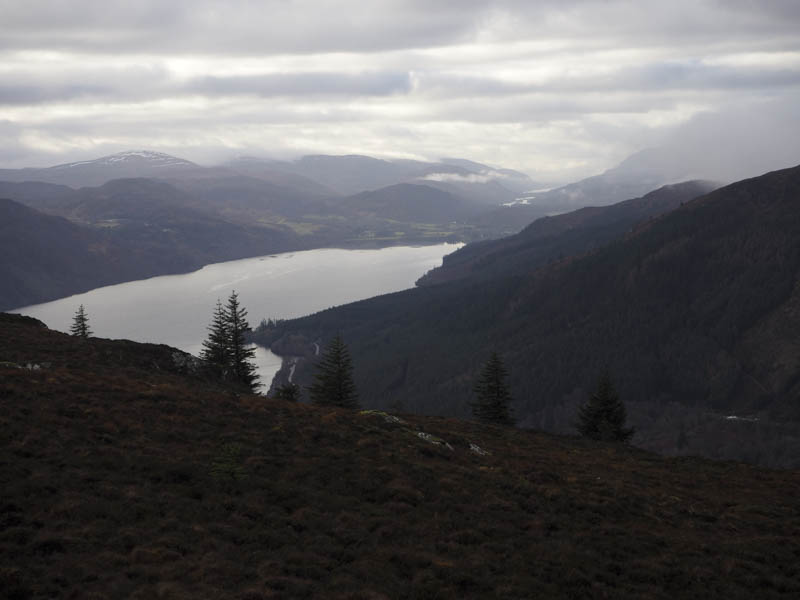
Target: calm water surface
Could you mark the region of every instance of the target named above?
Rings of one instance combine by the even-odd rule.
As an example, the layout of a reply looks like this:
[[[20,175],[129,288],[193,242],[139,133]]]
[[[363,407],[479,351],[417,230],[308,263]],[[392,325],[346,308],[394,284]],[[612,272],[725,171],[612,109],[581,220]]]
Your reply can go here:
[[[266,256],[209,265],[189,274],[164,276],[110,286],[47,303],[20,308],[12,311],[38,318],[54,330],[68,331],[80,303],[85,307],[94,336],[98,337],[167,344],[194,354],[199,354],[217,299],[225,301],[233,289],[237,292],[241,303],[248,311],[249,323],[254,327],[264,318],[294,318],[338,305],[382,294],[410,288],[420,276],[441,263],[442,257],[458,248],[455,243],[418,247],[395,247],[372,250],[323,249]],[[257,361],[262,382],[268,385],[280,365],[280,358],[263,348],[257,348]]]

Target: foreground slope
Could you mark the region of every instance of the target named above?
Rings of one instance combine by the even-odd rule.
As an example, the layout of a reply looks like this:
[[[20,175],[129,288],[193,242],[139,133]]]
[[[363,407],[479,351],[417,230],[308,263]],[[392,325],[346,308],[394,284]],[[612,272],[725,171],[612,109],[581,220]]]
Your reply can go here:
[[[701,197],[660,218],[649,221],[625,237],[584,256],[568,258],[542,269],[532,268],[488,279],[477,277],[363,301],[284,323],[271,337],[274,349],[283,354],[309,354],[305,341],[327,340],[339,331],[352,350],[357,382],[368,404],[379,407],[398,405],[417,412],[468,415],[474,377],[492,350],[498,350],[510,371],[516,412],[523,425],[564,432],[572,430],[577,407],[584,402],[603,368],[611,371],[639,434],[635,443],[666,453],[695,452],[774,465],[800,467],[800,318],[800,166],[733,184]]]
[[[0,314],[0,481],[3,491],[0,538],[0,586],[9,597],[254,598],[485,598],[489,597],[658,598],[788,598],[800,595],[800,474],[697,459],[665,459],[638,450],[454,420],[323,409],[236,394],[200,377],[188,356],[168,347],[93,339],[85,342],[48,330],[30,318]]]

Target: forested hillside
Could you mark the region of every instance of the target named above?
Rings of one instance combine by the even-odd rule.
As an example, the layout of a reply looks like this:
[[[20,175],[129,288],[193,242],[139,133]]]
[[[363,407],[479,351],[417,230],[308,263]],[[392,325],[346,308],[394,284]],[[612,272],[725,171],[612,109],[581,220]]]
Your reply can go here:
[[[442,267],[432,270],[419,280],[419,285],[429,285],[468,277],[473,281],[490,279],[503,275],[524,275],[550,261],[580,254],[601,246],[624,234],[637,224],[675,209],[682,204],[713,190],[716,186],[710,182],[690,181],[662,187],[643,196],[605,207],[588,207],[556,216],[539,218],[513,236],[470,244],[445,257]]]
[[[357,383],[368,406],[398,406],[416,412],[467,416],[474,377],[492,350],[498,351],[509,369],[516,413],[524,425],[555,431],[571,431],[576,410],[604,368],[612,373],[638,432],[633,442],[666,453],[690,452],[795,467],[800,463],[800,328],[800,166],[732,184],[687,203],[663,217],[647,221],[622,238],[584,256],[565,258],[537,271],[457,280],[356,303],[285,323],[262,339],[284,354],[302,354],[305,341],[325,340],[339,331],[352,351]]]

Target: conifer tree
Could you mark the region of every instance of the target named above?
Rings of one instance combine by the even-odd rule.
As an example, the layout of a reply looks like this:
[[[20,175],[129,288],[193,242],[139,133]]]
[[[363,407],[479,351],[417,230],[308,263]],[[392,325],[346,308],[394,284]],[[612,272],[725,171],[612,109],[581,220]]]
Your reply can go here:
[[[595,391],[587,402],[579,410],[577,428],[581,436],[595,440],[628,442],[634,433],[634,428],[625,428],[625,422],[627,417],[625,405],[620,399],[607,370],[600,377]]]
[[[87,315],[83,305],[81,304],[77,310],[73,318],[73,322],[70,328],[71,335],[83,338],[84,339],[88,339],[92,333],[88,324],[88,315]]]
[[[312,402],[319,405],[336,406],[346,408],[359,408],[358,399],[352,373],[352,365],[348,350],[341,338],[338,334],[326,349],[321,359],[317,365],[313,384],[308,388]]]
[[[506,380],[508,374],[498,354],[494,351],[485,366],[474,388],[476,401],[471,404],[473,416],[482,422],[503,425],[515,425],[515,420],[511,413],[511,406],[512,399]]]
[[[255,366],[252,362],[256,351],[246,343],[245,334],[249,327],[246,317],[248,312],[239,304],[238,295],[233,291],[224,307],[218,299],[211,324],[208,328],[209,332],[208,338],[204,341],[201,356],[213,369],[218,370],[223,377],[242,384],[253,392],[258,386],[258,377]]]
[[[247,320],[247,311],[239,303],[237,294],[233,290],[224,309],[228,336],[228,348],[230,369],[232,378],[253,390],[258,386],[258,377],[255,366],[252,362],[255,355],[255,349],[249,346],[245,338],[245,333],[250,329]]]

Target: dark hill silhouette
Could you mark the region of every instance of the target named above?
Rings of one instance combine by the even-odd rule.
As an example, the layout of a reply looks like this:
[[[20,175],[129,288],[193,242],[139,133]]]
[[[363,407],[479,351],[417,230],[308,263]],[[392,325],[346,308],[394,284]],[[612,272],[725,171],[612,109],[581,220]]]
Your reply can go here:
[[[777,465],[800,467],[800,288],[797,284],[800,266],[800,166],[732,184],[687,203],[667,215],[648,221],[626,236],[582,257],[567,258],[546,268],[485,279],[477,278],[411,290],[333,309],[282,324],[277,333],[285,336],[272,347],[281,352],[301,353],[300,339],[325,341],[338,331],[349,345],[356,368],[356,381],[365,403],[377,407],[400,405],[416,412],[467,415],[473,380],[490,350],[497,350],[508,368],[518,416],[524,425],[559,431],[571,431],[576,410],[604,368],[610,369],[638,433],[635,443],[664,452],[694,452]]]
[[[190,356],[166,346],[97,339],[82,340],[49,330],[33,319],[0,314],[0,480],[3,484],[0,543],[0,587],[7,598],[325,598],[600,598],[787,598],[800,594],[797,572],[800,549],[800,474],[700,459],[666,459],[636,449],[450,419],[369,413],[308,406],[236,393],[203,376]]]
[[[181,205],[179,201],[183,196],[168,185],[150,180],[118,180],[84,193],[69,191],[58,210],[85,224],[77,224],[57,216],[44,214],[10,200],[0,202],[0,282],[0,309],[9,309],[51,300],[107,285],[159,275],[191,271],[209,263],[265,254],[298,246],[295,236],[283,230],[260,227],[244,227]]]
[[[45,215],[11,200],[0,199],[0,254],[4,257],[0,264],[0,310],[42,302],[100,286],[148,276],[148,270],[131,258],[127,248],[110,240],[100,232],[76,225],[60,217]]]

